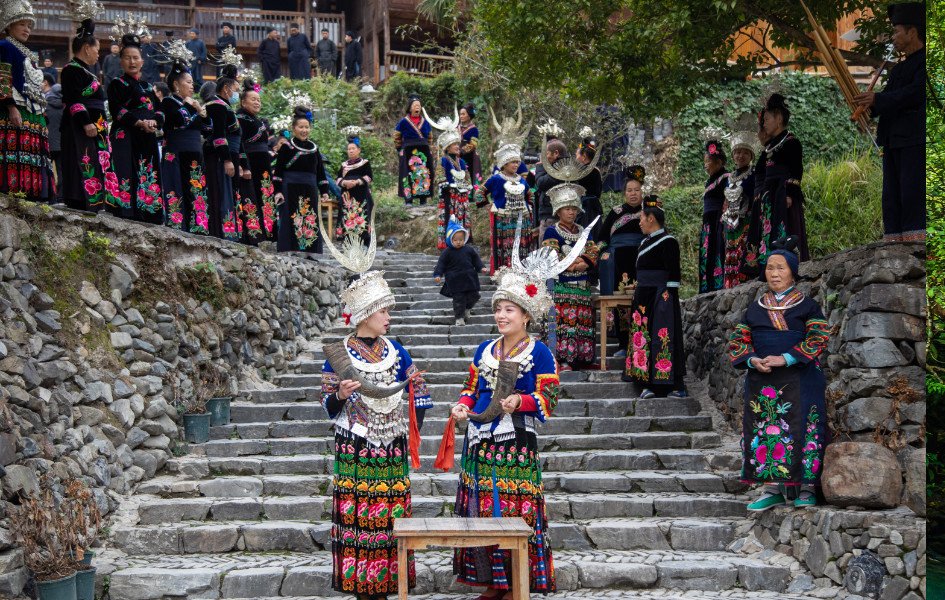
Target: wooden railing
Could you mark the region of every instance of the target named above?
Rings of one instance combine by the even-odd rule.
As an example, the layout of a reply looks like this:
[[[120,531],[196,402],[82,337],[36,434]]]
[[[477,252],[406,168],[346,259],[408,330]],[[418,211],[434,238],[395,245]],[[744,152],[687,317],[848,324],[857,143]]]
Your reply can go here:
[[[450,69],[454,60],[452,56],[394,51],[389,51],[388,56],[390,67],[390,75],[401,72],[425,76],[434,76]]]
[[[116,18],[130,13],[145,19],[156,40],[164,40],[164,29],[173,29],[179,37],[186,28],[190,28],[191,18],[191,9],[187,7],[150,4],[135,4],[111,2],[104,2],[105,13],[99,21],[97,35],[100,31],[103,38],[110,34],[110,27]],[[34,0],[33,5],[36,21],[33,32],[73,34],[76,25],[62,15],[69,13],[70,5],[66,0]]]

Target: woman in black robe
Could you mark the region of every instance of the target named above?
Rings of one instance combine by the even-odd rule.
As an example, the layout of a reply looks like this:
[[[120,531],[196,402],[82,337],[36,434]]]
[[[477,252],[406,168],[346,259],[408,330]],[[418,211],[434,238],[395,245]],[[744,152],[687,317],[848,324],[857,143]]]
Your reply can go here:
[[[183,60],[175,60],[169,70],[165,80],[172,93],[162,100],[162,110],[165,116],[165,145],[162,157],[162,170],[164,194],[168,226],[178,230],[206,236],[210,233],[210,222],[201,134],[207,111],[193,98],[194,90],[193,78]]]
[[[642,186],[645,174],[644,167],[637,165],[628,169],[624,193],[624,202],[609,212],[601,228],[599,247],[601,254],[601,259],[599,263],[600,289],[602,296],[613,295],[625,274],[628,282],[636,281],[636,262],[638,249],[645,236],[640,228],[640,220],[643,214],[643,205]],[[629,340],[626,309],[615,309],[608,321],[614,323],[617,338],[621,349],[617,356],[624,356]]]
[[[767,257],[764,276],[770,290],[749,306],[729,341],[730,359],[736,368],[747,369],[742,445],[743,449],[742,481],[764,484],[762,497],[747,507],[751,511],[761,511],[786,502],[785,486],[793,487],[797,492],[793,505],[799,507],[816,505],[814,487],[820,485],[825,446],[829,443],[826,406],[826,380],[819,360],[829,340],[829,326],[818,303],[795,288],[800,262],[794,250],[797,240],[794,236],[774,242],[775,249]]]
[[[95,212],[104,210],[107,205],[113,209],[118,206],[119,187],[117,178],[111,165],[112,157],[105,111],[106,93],[90,66],[98,60],[99,43],[94,36],[94,21],[88,20],[82,22],[72,42],[73,59],[61,71],[61,82],[63,97],[63,112],[61,124],[62,157],[60,182],[63,201],[70,208]]]
[[[586,190],[581,200],[582,204],[582,211],[577,221],[580,226],[587,228],[595,219],[599,219],[592,229],[591,239],[598,240],[602,226],[603,208],[601,203],[602,183],[602,176],[600,168],[596,167],[587,175],[576,183]],[[590,164],[597,151],[597,142],[590,138],[584,138],[576,153],[575,159],[585,165]]]
[[[369,226],[374,208],[374,202],[370,187],[373,175],[371,164],[368,160],[361,157],[360,139],[355,135],[349,135],[347,149],[348,159],[341,164],[337,181],[338,186],[342,189],[342,209],[336,234],[340,238],[351,232],[359,234],[364,245],[370,245],[370,237]]]
[[[749,221],[746,236],[745,254],[741,267],[741,272],[749,279],[757,278],[761,274],[764,260],[768,251],[768,239],[763,230],[764,222],[763,215],[770,214],[770,210],[765,206],[763,193],[766,165],[766,154],[762,151],[757,158],[752,176],[752,197],[748,212]],[[770,138],[764,129],[764,109],[758,113],[758,139],[763,147]]]
[[[765,129],[770,137],[763,152],[766,162],[763,190],[763,203],[768,211],[764,216],[763,230],[768,242],[787,236],[798,236],[799,257],[802,262],[810,260],[803,204],[804,200],[800,185],[803,174],[803,152],[801,143],[786,130],[790,114],[783,95],[773,94],[765,104]]]
[[[224,76],[216,81],[216,94],[205,106],[212,128],[209,138],[210,151],[206,154],[206,168],[210,209],[210,234],[216,237],[233,241],[239,241],[242,234],[242,222],[239,213],[237,170],[241,149],[241,131],[231,104],[236,102],[239,85],[234,79]]]
[[[630,318],[630,338],[625,375],[642,387],[640,398],[652,398],[658,395],[677,398],[686,396],[684,389],[685,364],[682,321],[678,294],[681,275],[679,243],[664,230],[665,216],[659,201],[651,196],[645,201],[640,226],[646,237],[639,247],[636,267],[637,283]]]
[[[243,81],[243,87],[240,93],[240,107],[236,115],[241,132],[242,144],[239,185],[240,211],[243,227],[242,240],[244,244],[256,246],[260,241],[275,240],[275,217],[277,210],[273,196],[274,190],[271,180],[271,159],[268,152],[269,133],[267,122],[258,116],[261,109],[261,104],[258,87],[253,80],[247,77]]]
[[[725,240],[721,219],[725,198],[724,191],[727,185],[727,174],[725,168],[726,157],[722,143],[713,140],[707,142],[704,157],[705,170],[709,176],[703,196],[703,222],[700,243],[699,275],[700,283],[699,293],[703,293],[723,289],[724,280]]]
[[[165,219],[159,170],[159,156],[156,132],[163,128],[164,117],[152,85],[141,78],[142,59],[140,38],[134,34],[125,34],[122,38],[120,60],[124,74],[111,82],[108,91],[108,106],[112,119],[111,137],[112,149],[112,161],[119,185],[119,205],[116,212],[118,216],[162,225]]]
[[[481,160],[478,153],[479,137],[478,128],[474,121],[476,110],[472,103],[467,103],[459,109],[460,122],[458,129],[461,136],[461,148],[460,157],[466,164],[470,174],[470,182],[474,185],[480,185],[484,180],[482,174],[483,170]]]
[[[300,251],[321,254],[323,243],[318,223],[318,202],[327,200],[329,188],[323,162],[318,147],[309,138],[311,127],[311,112],[297,106],[292,119],[292,138],[280,148],[276,158],[273,180],[278,190],[275,197],[280,209],[280,224],[277,248],[279,252]]]

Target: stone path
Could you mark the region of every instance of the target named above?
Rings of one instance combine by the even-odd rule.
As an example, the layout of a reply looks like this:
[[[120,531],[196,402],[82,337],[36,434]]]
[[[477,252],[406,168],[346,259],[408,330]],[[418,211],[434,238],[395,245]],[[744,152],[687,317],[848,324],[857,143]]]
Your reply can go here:
[[[839,588],[821,587],[804,594],[791,594],[812,586],[791,585],[801,570],[793,558],[769,551],[750,556],[727,550],[751,526],[746,518],[747,487],[738,480],[738,449],[714,431],[711,416],[697,398],[641,400],[630,396],[630,386],[619,380],[621,359],[610,359],[611,371],[565,372],[556,414],[539,431],[550,525],[559,592],[546,598],[784,598],[844,597]],[[212,428],[212,441],[190,447],[190,454],[167,462],[165,474],[145,483],[121,505],[98,571],[108,575],[112,600],[159,600],[165,598],[317,598],[337,595],[330,589],[331,425],[319,403],[321,352],[292,364],[293,373],[276,377],[277,389],[248,391],[232,405],[232,425]],[[421,447],[422,468],[411,476],[414,517],[450,516],[458,481],[456,473],[433,472],[432,465],[447,418],[478,342],[496,335],[488,301],[495,286],[484,276],[483,298],[466,327],[453,327],[449,300],[440,296],[430,277],[436,257],[379,252],[378,268],[384,269],[398,300],[390,334],[404,345],[427,376],[435,407],[428,412]],[[418,552],[418,599],[456,598],[473,590],[455,583],[447,551]],[[340,328],[322,342],[339,340],[346,329]]]

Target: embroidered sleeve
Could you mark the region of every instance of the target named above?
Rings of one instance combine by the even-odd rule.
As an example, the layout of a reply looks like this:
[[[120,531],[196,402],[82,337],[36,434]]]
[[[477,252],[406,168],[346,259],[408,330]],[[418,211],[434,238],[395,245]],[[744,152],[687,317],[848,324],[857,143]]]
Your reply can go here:
[[[471,408],[475,405],[479,395],[479,372],[475,363],[470,363],[469,372],[464,382],[462,390],[460,394],[459,402],[464,404]]]
[[[730,360],[736,368],[747,368],[750,359],[756,357],[753,346],[751,328],[745,323],[740,323],[735,328],[729,340],[729,346]]]
[[[826,346],[829,336],[829,326],[827,321],[821,318],[812,318],[807,320],[805,327],[805,339],[789,352],[799,363],[806,364],[814,360],[822,353]]]
[[[329,416],[334,417],[328,409],[328,398],[337,393],[339,386],[339,377],[332,369],[327,359],[323,365],[321,377],[321,392],[320,401],[323,407],[329,414]]]
[[[586,244],[582,257],[588,264],[591,268],[596,265],[600,250],[594,241],[589,239]]]
[[[402,145],[403,141],[403,135],[400,129],[400,125],[399,123],[393,134],[393,139],[395,148],[400,149]]]
[[[435,187],[440,188],[448,185],[448,183],[445,169],[441,163],[435,168],[435,176],[434,183]]]
[[[0,100],[2,104],[11,104],[13,101],[13,84],[12,65],[4,60],[0,62]]]
[[[472,194],[472,199],[477,207],[482,207],[490,202],[490,192],[486,185],[484,184],[475,187]]]
[[[463,145],[461,150],[463,154],[470,154],[476,151],[478,146],[478,137],[471,137],[466,144]]]
[[[100,87],[100,82],[96,79],[92,79],[90,84],[81,91],[81,95],[84,97],[88,97],[94,95],[98,91]]]
[[[556,238],[552,237],[547,237],[542,241],[541,246],[550,248],[554,250],[558,256],[559,260],[562,258],[560,246],[559,242]],[[552,229],[550,226],[546,231],[546,237]]]
[[[416,408],[429,408],[433,406],[433,402],[428,390],[427,384],[422,375],[413,378],[414,394],[414,403]],[[419,371],[413,363],[405,370],[408,377]]]
[[[553,413],[557,404],[560,384],[558,373],[550,373],[536,375],[536,389],[532,396],[538,412],[538,417],[541,422],[545,422]]]

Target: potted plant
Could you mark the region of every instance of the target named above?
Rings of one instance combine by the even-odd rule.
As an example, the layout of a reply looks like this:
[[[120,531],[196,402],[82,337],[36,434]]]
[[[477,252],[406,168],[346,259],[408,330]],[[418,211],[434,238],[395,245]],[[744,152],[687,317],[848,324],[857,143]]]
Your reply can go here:
[[[228,425],[230,422],[230,411],[231,397],[229,394],[229,375],[226,371],[213,367],[209,367],[207,376],[203,382],[204,385],[212,388],[211,396],[206,402],[206,407],[211,416],[210,421],[210,426],[217,426]]]
[[[210,422],[211,416],[206,407],[206,401],[211,395],[203,381],[202,373],[198,372],[198,381],[194,384],[192,393],[185,396],[176,385],[176,376],[172,376],[170,380],[174,398],[174,403],[182,414],[182,418],[184,429],[184,440],[190,443],[204,443],[210,440]]]
[[[95,580],[96,568],[90,565],[95,553],[90,549],[97,539],[101,528],[101,513],[91,490],[80,481],[73,479],[66,484],[66,498],[69,502],[65,509],[71,511],[71,537],[74,543],[73,554],[78,564],[76,575],[76,588],[77,600],[95,600]]]
[[[73,544],[71,500],[65,498],[57,499],[50,488],[44,484],[39,493],[21,491],[19,495],[20,505],[12,507],[10,511],[12,529],[18,543],[23,548],[26,564],[33,573],[39,600],[77,600],[76,583],[77,564],[72,554]]]

